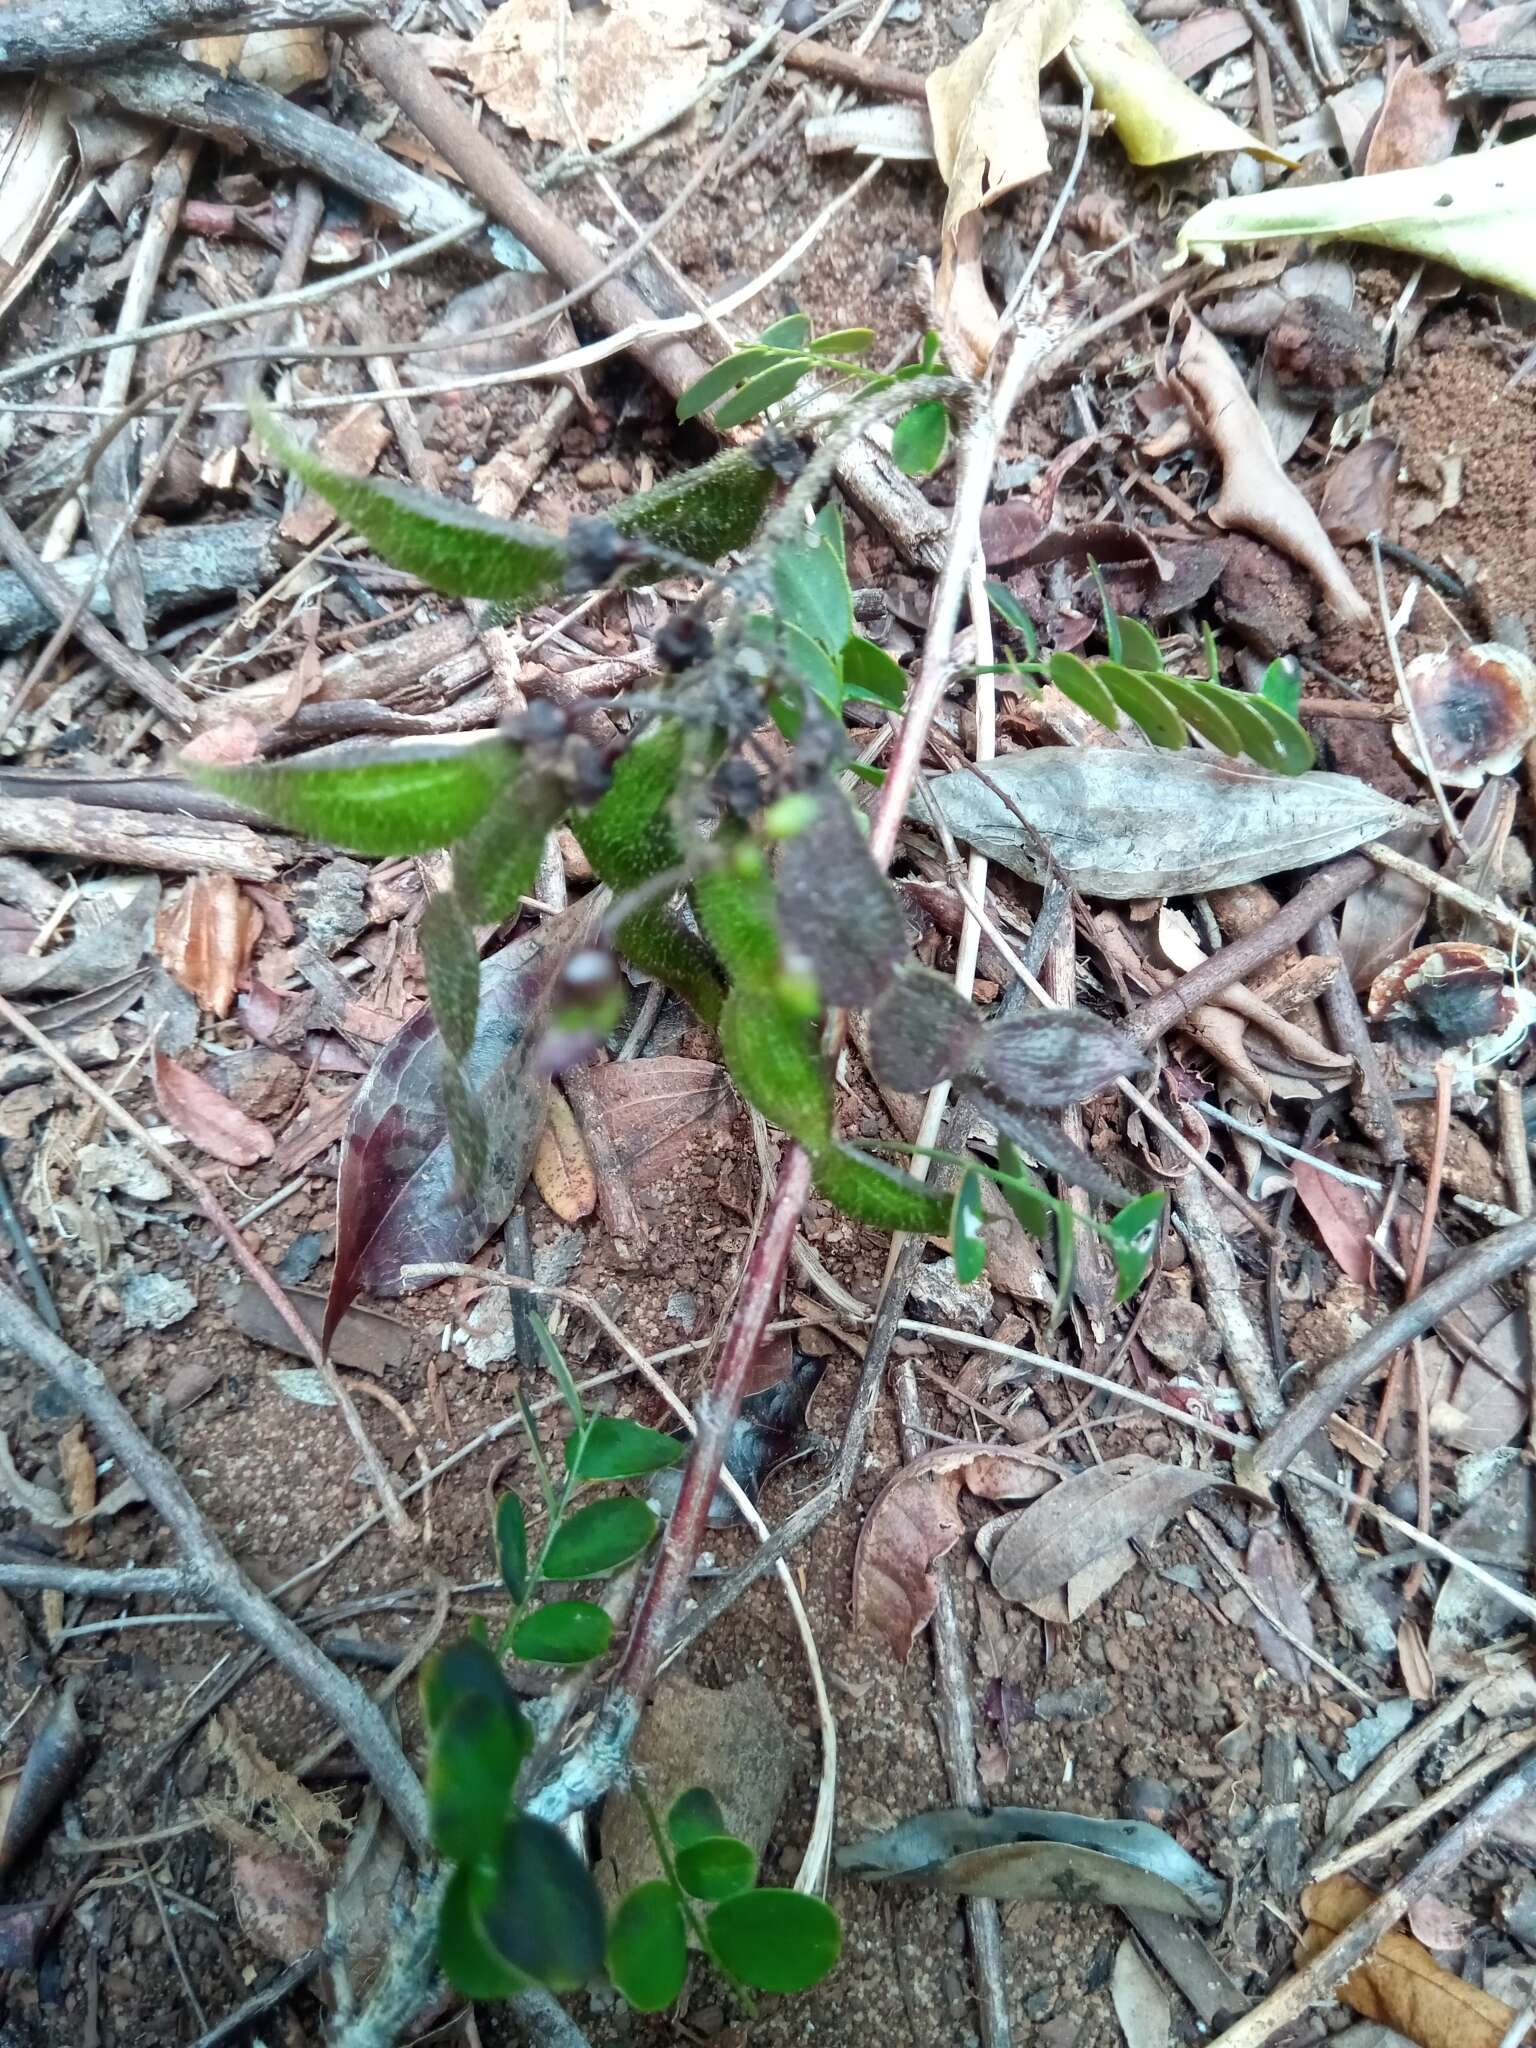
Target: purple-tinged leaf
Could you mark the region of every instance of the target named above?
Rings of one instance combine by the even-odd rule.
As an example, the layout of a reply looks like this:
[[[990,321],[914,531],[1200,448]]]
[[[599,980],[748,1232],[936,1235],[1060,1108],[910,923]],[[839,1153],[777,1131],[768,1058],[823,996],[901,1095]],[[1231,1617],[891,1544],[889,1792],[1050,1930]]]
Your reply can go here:
[[[1083,1008],[1042,1012],[986,1026],[977,1055],[977,1075],[985,1092],[1019,1108],[1059,1108],[1090,1097],[1121,1076],[1141,1070],[1148,1064],[1144,1053],[1127,1034]]]
[[[390,1040],[360,1088],[345,1133],[338,1187],[337,1253],[325,1321],[326,1340],[358,1293],[395,1296],[405,1290],[400,1271],[406,1264],[460,1262],[471,1258],[508,1216],[527,1177],[544,1119],[547,1088],[536,1061],[551,992],[568,952],[586,938],[602,900],[596,896],[483,964],[475,1038],[459,1070],[445,1059],[443,1040],[427,1008],[419,1012]],[[443,1098],[445,1076],[461,1073],[463,1094],[477,1105],[485,1134],[485,1161],[470,1185],[459,1191]]]
[[[881,1081],[891,1089],[918,1094],[970,1066],[983,1030],[982,1018],[969,1001],[956,990],[951,980],[928,968],[906,966],[869,1014],[871,1059]]]
[[[881,994],[908,948],[905,921],[894,890],[875,864],[864,835],[844,794],[832,785],[807,793],[813,809],[808,823],[783,842],[777,878],[777,912],[786,958],[803,954],[815,975],[823,1000],[834,1006],[867,1006]]]

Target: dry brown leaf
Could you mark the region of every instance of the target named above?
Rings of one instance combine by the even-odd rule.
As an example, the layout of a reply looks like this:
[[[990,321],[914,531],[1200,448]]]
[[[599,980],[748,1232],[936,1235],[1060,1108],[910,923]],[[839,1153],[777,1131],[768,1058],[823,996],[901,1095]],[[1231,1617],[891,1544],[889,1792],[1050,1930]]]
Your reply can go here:
[[[1334,1261],[1348,1278],[1365,1287],[1370,1281],[1373,1260],[1368,1243],[1376,1228],[1376,1214],[1365,1191],[1299,1159],[1291,1167],[1297,1194]]]
[[[20,1771],[0,1781],[0,1876],[5,1876],[23,1859],[78,1777],[90,1749],[75,1702],[72,1680],[31,1738]],[[45,1601],[45,1620],[52,1620]]]
[[[1408,1935],[1389,1932],[1338,1990],[1338,1999],[1363,2017],[1387,2025],[1424,2048],[1497,2048],[1515,2014],[1510,2007],[1445,1970],[1422,1944]],[[1375,1894],[1345,1874],[1305,1888],[1301,1902],[1308,1924],[1294,1954],[1298,1969],[1313,1958],[1374,1902]]]
[[[313,449],[316,456],[332,466],[357,475],[370,475],[391,438],[392,431],[379,407],[361,403],[349,409],[319,437]],[[313,547],[335,522],[337,515],[319,494],[307,489],[279,521],[278,535],[300,547]]]
[[[1237,8],[1208,8],[1172,25],[1167,33],[1158,37],[1154,45],[1157,56],[1175,77],[1185,81],[1246,46],[1252,40],[1252,28]]]
[[[1319,516],[1326,533],[1338,545],[1364,544],[1373,532],[1386,532],[1390,521],[1400,459],[1399,447],[1389,436],[1377,435],[1346,451],[1327,471],[1319,503]]]
[[[1472,1912],[1431,1895],[1417,1900],[1409,1909],[1406,1921],[1415,1938],[1431,1949],[1442,1953],[1459,1951],[1465,1947],[1476,1922]]]
[[[1247,1576],[1268,1609],[1296,1639],[1294,1643],[1276,1629],[1255,1607],[1248,1617],[1256,1642],[1267,1663],[1283,1678],[1298,1685],[1308,1679],[1309,1665],[1297,1643],[1310,1649],[1315,1640],[1310,1612],[1303,1592],[1294,1550],[1282,1532],[1263,1526],[1253,1532],[1244,1561]]]
[[[209,1155],[236,1166],[250,1166],[271,1155],[275,1146],[269,1133],[204,1079],[157,1050],[153,1054],[153,1085],[157,1104],[169,1123]]]
[[[722,32],[718,15],[701,0],[610,0],[602,7],[567,10],[567,0],[510,0],[487,18],[461,62],[473,88],[500,117],[536,139],[571,145],[574,125],[588,142],[612,141],[681,114],[696,100]]]
[[[677,1161],[700,1123],[726,1131],[737,1114],[737,1101],[724,1067],[714,1062],[671,1055],[660,1055],[640,1060],[610,1062],[583,1070],[585,1082],[600,1107],[620,1165],[631,1177],[655,1177]]]
[[[1210,515],[1218,526],[1250,532],[1301,564],[1317,578],[1333,610],[1345,621],[1360,623],[1370,617],[1370,609],[1352,583],[1315,512],[1281,468],[1271,440],[1236,365],[1219,340],[1193,315],[1188,315],[1174,379],[1192,416],[1216,451],[1222,467],[1222,489]]]
[[[186,51],[197,60],[227,74],[236,71],[241,78],[285,96],[329,77],[330,58],[323,26],[264,29],[245,34],[198,38]]]
[[[237,1850],[230,1862],[230,1885],[236,1918],[243,1934],[258,1949],[287,1965],[321,1944],[325,1933],[325,1883],[316,1868],[297,1857],[255,1848]]]
[[[1131,1536],[1148,1532],[1198,1494],[1218,1483],[1209,1474],[1130,1453],[1065,1480],[1015,1517],[992,1553],[990,1571],[993,1586],[1005,1599],[1027,1601],[1048,1595]]]
[[[1434,1699],[1436,1688],[1435,1676],[1423,1635],[1417,1623],[1406,1617],[1399,1625],[1397,1640],[1398,1659],[1406,1691],[1415,1702],[1426,1703]]]
[[[545,1203],[564,1223],[575,1223],[594,1213],[598,1199],[597,1181],[583,1136],[571,1108],[559,1091],[551,1088],[547,1118],[532,1164],[531,1179]]]
[[[249,972],[252,954],[265,924],[260,910],[231,875],[197,875],[162,908],[156,923],[155,949],[166,970],[214,1016],[222,1019],[230,1014],[237,990]]]
[[[75,1425],[60,1438],[58,1449],[59,1466],[64,1485],[64,1497],[72,1514],[81,1519],[69,1531],[65,1540],[67,1554],[78,1561],[85,1555],[90,1539],[90,1521],[97,1502],[96,1464],[85,1438],[83,1422]]]
[[[1362,173],[1368,175],[1441,162],[1453,153],[1461,128],[1461,114],[1448,102],[1443,75],[1427,73],[1408,58],[1400,62],[1391,80],[1368,145]]]
[[[336,1793],[312,1793],[300,1781],[270,1760],[230,1714],[215,1713],[209,1725],[208,1744],[213,1760],[230,1765],[234,1779],[230,1803],[211,1802],[209,1806],[210,1826],[233,1821],[239,1846],[250,1846],[249,1823],[257,1823],[263,1837],[299,1854],[315,1868],[328,1871],[332,1858],[322,1839],[323,1830],[347,1827]]]
[[[870,1508],[859,1537],[854,1566],[853,1625],[879,1635],[899,1659],[905,1662],[916,1635],[932,1615],[938,1591],[931,1567],[952,1548],[962,1531],[957,1501],[962,1485],[987,1499],[1027,1498],[1052,1476],[1031,1456],[1004,1446],[961,1443],[927,1452],[894,1473]]]

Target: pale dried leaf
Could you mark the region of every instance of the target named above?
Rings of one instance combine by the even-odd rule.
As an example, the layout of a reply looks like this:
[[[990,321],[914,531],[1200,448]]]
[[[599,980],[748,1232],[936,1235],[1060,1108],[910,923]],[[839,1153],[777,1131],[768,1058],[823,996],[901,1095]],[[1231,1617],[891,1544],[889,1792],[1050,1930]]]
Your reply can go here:
[[[263,29],[246,34],[199,38],[186,48],[188,55],[226,74],[234,72],[249,82],[286,96],[328,78],[330,58],[323,26]]]
[[[579,136],[590,142],[612,141],[681,113],[697,100],[721,29],[717,14],[699,0],[608,0],[607,6],[566,10],[566,0],[510,0],[487,18],[463,60],[471,85],[499,116],[535,139],[570,145]]]
[[[1350,579],[1315,512],[1281,468],[1271,440],[1236,365],[1219,340],[1194,316],[1189,314],[1174,379],[1193,417],[1216,451],[1222,466],[1222,489],[1210,515],[1218,526],[1250,532],[1298,562],[1316,577],[1334,611],[1345,621],[1359,623],[1370,617],[1370,609]]]
[[[61,1437],[58,1448],[59,1466],[64,1485],[64,1497],[78,1524],[68,1532],[65,1545],[68,1556],[77,1560],[83,1558],[89,1545],[89,1523],[97,1503],[96,1463],[85,1437],[84,1423],[80,1422]]]
[[[1365,2018],[1386,2024],[1424,2048],[1497,2048],[1515,2014],[1510,2007],[1443,1968],[1420,1942],[1400,1933],[1388,1933],[1336,1992],[1340,2000]],[[1298,1968],[1312,1959],[1374,1902],[1374,1893],[1345,1874],[1305,1888],[1301,1903],[1308,1923],[1294,1955]]]
[[[583,1070],[586,1086],[601,1108],[604,1124],[614,1144],[619,1165],[631,1176],[653,1179],[678,1161],[700,1125],[723,1131],[730,1129],[737,1113],[737,1100],[724,1066],[710,1061],[671,1055],[659,1055],[636,1060],[611,1062]]]
[[[255,1948],[287,1965],[321,1944],[325,1933],[325,1882],[313,1865],[291,1855],[276,1854],[267,1849],[239,1849],[230,1860],[230,1887],[236,1918],[242,1933]]]
[[[575,1223],[592,1214],[598,1202],[597,1180],[579,1125],[563,1094],[551,1089],[548,1116],[532,1163],[531,1178],[545,1204],[565,1223]]]
[[[155,949],[165,969],[215,1017],[228,1017],[237,991],[248,976],[252,955],[265,923],[260,910],[231,875],[197,875],[161,910],[155,929]]]
[[[208,1744],[212,1759],[230,1765],[233,1775],[232,1797],[226,1802],[210,1803],[210,1825],[227,1818],[239,1824],[258,1823],[262,1832],[281,1847],[296,1851],[317,1869],[329,1869],[331,1859],[322,1839],[324,1829],[347,1827],[336,1793],[314,1793],[272,1761],[228,1713],[215,1713],[209,1725]]]
[[[1199,155],[1244,151],[1288,162],[1183,83],[1164,62],[1157,45],[1138,27],[1121,0],[1082,0],[1076,11],[1071,36],[1071,53],[1095,89],[1095,103],[1114,115],[1116,136],[1133,165],[1149,166],[1183,160]]]
[[[1407,1922],[1414,1937],[1429,1949],[1445,1953],[1457,1952],[1465,1948],[1477,1919],[1467,1908],[1453,1905],[1431,1894],[1418,1900],[1408,1909]]]
[[[1168,2048],[1171,2030],[1171,1999],[1160,1978],[1147,1961],[1134,1938],[1125,1937],[1116,1953],[1110,1984],[1113,2007],[1128,2048]]]
[[[273,1139],[269,1133],[204,1079],[157,1050],[153,1054],[153,1087],[158,1107],[171,1125],[211,1156],[234,1166],[250,1166],[273,1154]]]
[[[1252,40],[1252,28],[1237,8],[1206,8],[1186,19],[1174,23],[1166,33],[1157,37],[1154,46],[1157,57],[1176,78],[1186,81],[1244,47]]]
[[[1066,1584],[1085,1567],[1133,1535],[1146,1533],[1197,1495],[1217,1483],[1208,1473],[1160,1463],[1139,1454],[1128,1454],[1065,1480],[1015,1518],[992,1554],[990,1570],[993,1585],[1003,1598],[1024,1601],[1041,1597]]]
[[[1453,153],[1460,132],[1462,115],[1447,99],[1443,74],[1428,73],[1407,57],[1399,62],[1387,87],[1383,104],[1370,138],[1362,171],[1368,175],[1440,163]]]
[[[1130,1542],[1121,1542],[1074,1574],[1062,1586],[1043,1596],[1021,1603],[1040,1619],[1065,1628],[1075,1624],[1137,1565],[1136,1553]]]

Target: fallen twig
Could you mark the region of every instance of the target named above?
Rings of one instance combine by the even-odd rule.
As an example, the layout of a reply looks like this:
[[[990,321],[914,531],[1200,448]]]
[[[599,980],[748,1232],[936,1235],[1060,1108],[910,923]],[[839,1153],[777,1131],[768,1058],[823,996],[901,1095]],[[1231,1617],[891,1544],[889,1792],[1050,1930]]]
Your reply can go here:
[[[1517,1074],[1505,1071],[1498,1079],[1498,1103],[1501,1156],[1513,1208],[1526,1217],[1536,1211],[1536,1200],[1530,1160],[1530,1139],[1526,1124],[1522,1081]],[[1522,1269],[1521,1276],[1527,1339],[1527,1356],[1536,1360],[1536,1263]],[[1536,1386],[1533,1385],[1527,1437],[1529,1447],[1536,1452]]]
[[[245,880],[272,881],[299,852],[296,842],[237,823],[224,823],[197,816],[177,816],[169,804],[163,814],[152,809],[119,810],[100,804],[12,791],[7,791],[0,817],[0,851],[57,853],[81,863],[107,862],[165,873],[223,872]]]
[[[1354,1059],[1357,1073],[1352,1088],[1356,1121],[1376,1146],[1385,1164],[1398,1165],[1407,1156],[1400,1120],[1381,1067],[1378,1049],[1370,1035],[1357,997],[1342,963],[1336,926],[1331,913],[1321,917],[1304,938],[1305,949],[1311,956],[1341,960],[1340,968],[1319,995],[1319,1003],[1338,1050]]]
[[[11,0],[5,11],[5,34],[0,46],[0,73],[25,72],[90,63],[195,37],[289,28],[349,26],[363,20],[383,18],[387,11],[384,0],[112,0],[112,5],[90,5],[70,10],[51,0]]]
[[[298,178],[288,218],[286,240],[271,272],[269,291],[276,304],[301,285],[325,211],[324,187],[312,175]],[[221,415],[215,424],[209,458],[204,470],[205,480],[227,486],[233,482],[235,455],[249,428],[249,411],[240,410]],[[224,382],[224,398],[245,403],[259,391],[263,372],[262,362],[249,359],[228,365]],[[274,309],[254,321],[250,339],[255,349],[271,348],[281,339],[285,314]]]

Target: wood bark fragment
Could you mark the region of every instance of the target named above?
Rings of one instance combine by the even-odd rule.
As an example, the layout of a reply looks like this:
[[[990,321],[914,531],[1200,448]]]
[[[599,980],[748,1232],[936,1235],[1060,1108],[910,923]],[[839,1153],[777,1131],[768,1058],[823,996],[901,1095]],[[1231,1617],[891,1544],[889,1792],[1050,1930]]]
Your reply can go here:
[[[153,619],[181,605],[204,602],[236,590],[261,588],[278,569],[273,522],[262,518],[243,519],[185,528],[149,537],[138,545],[148,616]],[[0,572],[0,650],[10,651],[47,632],[61,613],[88,584],[95,586],[91,614],[106,615],[111,598],[101,585],[96,557],[84,554],[50,567],[64,596],[58,610],[22,574]],[[165,691],[177,688],[161,679]]]
[[[1297,1743],[1294,1725],[1279,1721],[1266,1729],[1262,1746],[1261,1777],[1262,1810],[1259,1824],[1263,1831],[1266,1873],[1282,1910],[1288,1910],[1299,1878],[1299,1806],[1296,1782]]]
[[[247,33],[267,29],[344,26],[386,18],[385,0],[129,0],[125,0],[67,8],[53,0],[7,0],[0,51],[0,73],[27,72],[101,61],[134,51],[207,35]]]
[[[77,803],[65,798],[42,798],[6,803],[0,811],[0,852],[49,852],[84,861],[98,861],[171,873],[222,872],[240,879],[270,881],[302,853],[297,842],[242,825]]]

